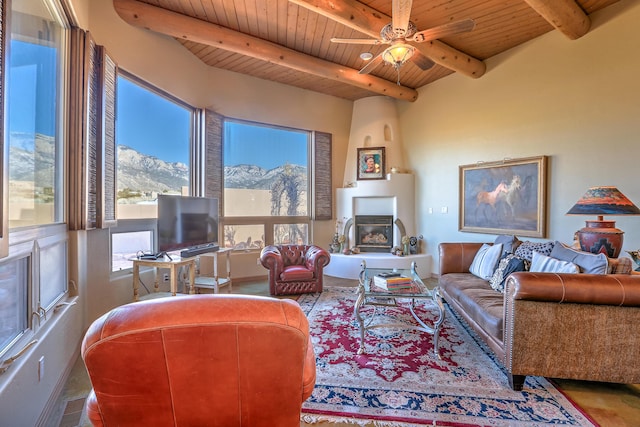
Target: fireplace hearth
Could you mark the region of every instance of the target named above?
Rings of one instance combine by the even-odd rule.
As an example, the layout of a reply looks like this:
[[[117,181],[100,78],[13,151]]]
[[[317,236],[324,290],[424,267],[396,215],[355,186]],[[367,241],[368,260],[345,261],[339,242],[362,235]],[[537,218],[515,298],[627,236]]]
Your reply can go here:
[[[356,215],[354,220],[356,245],[362,252],[389,252],[393,246],[393,216],[389,215]]]

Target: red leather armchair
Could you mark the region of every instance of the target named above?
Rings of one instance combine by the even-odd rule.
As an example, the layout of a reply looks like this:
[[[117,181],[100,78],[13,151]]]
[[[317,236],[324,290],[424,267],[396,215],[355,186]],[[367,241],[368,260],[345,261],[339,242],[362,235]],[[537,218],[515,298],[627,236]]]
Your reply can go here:
[[[301,404],[311,395],[316,379],[315,356],[309,336],[307,319],[296,301],[254,296],[228,295],[193,295],[150,300],[118,307],[95,321],[86,333],[82,345],[82,354],[93,388],[87,400],[87,413],[94,426],[146,426],[271,427],[276,426],[299,427]]]
[[[322,292],[323,286],[323,268],[330,263],[330,255],[326,250],[314,245],[284,245],[280,246],[267,246],[261,251],[260,260],[263,266],[269,270],[269,286],[271,295],[284,295]]]

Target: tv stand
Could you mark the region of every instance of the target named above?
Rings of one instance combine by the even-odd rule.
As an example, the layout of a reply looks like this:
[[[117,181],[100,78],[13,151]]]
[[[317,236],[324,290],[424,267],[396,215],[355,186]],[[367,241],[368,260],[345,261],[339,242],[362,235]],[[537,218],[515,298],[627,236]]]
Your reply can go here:
[[[180,253],[181,258],[187,258],[194,257],[201,254],[209,252],[215,252],[219,250],[219,245],[215,243],[209,243],[205,244],[199,245],[184,249]]]

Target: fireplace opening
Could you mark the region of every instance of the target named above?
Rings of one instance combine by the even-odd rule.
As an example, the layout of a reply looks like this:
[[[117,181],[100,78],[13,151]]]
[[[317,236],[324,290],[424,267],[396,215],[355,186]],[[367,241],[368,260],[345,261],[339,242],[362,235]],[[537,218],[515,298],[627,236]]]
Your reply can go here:
[[[393,216],[385,215],[355,215],[355,230],[356,246],[363,252],[390,252],[393,245]]]

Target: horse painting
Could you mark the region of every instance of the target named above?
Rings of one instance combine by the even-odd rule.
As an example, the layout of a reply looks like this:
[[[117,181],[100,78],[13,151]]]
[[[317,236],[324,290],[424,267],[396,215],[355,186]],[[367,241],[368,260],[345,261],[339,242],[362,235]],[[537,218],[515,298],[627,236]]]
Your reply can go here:
[[[514,160],[508,159],[496,162],[482,162],[460,166],[460,199],[461,209],[459,217],[460,231],[497,234],[503,232],[541,238],[545,232],[545,213],[544,204],[545,196],[546,156]]]
[[[505,187],[505,191],[498,195],[498,201],[503,201],[506,205],[505,213],[505,217],[513,219],[516,215],[517,210],[521,200],[520,189],[521,191],[521,179],[519,175],[514,175],[509,185]]]
[[[494,217],[496,212],[495,205],[498,198],[499,194],[507,191],[507,187],[504,182],[500,182],[494,190],[488,192],[486,191],[478,191],[476,198],[476,217],[480,210],[484,215],[485,219],[490,219],[487,214],[485,205],[488,205],[491,209],[491,216]]]

